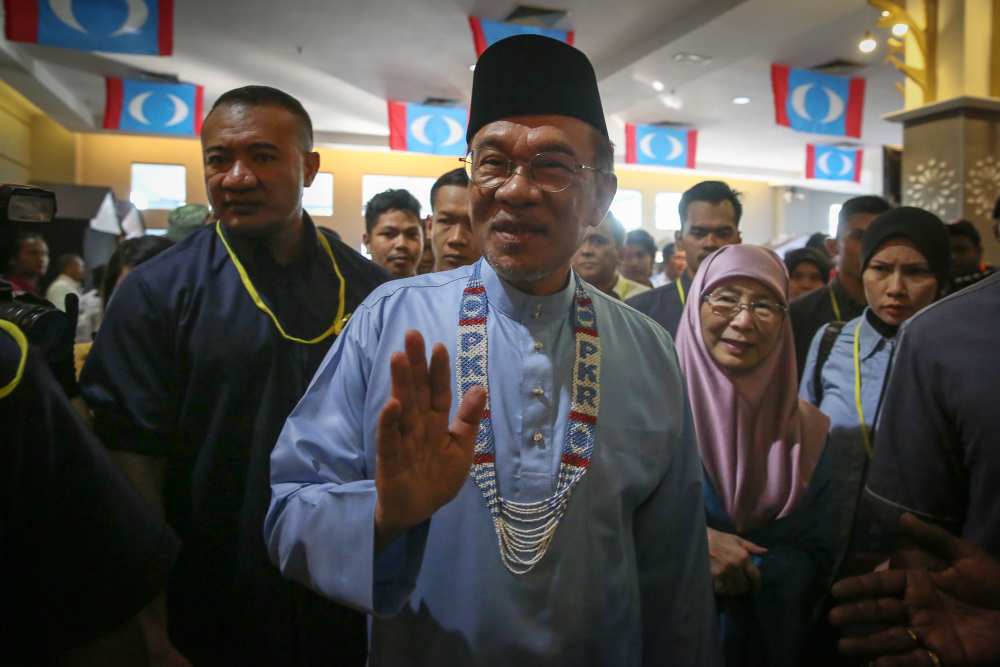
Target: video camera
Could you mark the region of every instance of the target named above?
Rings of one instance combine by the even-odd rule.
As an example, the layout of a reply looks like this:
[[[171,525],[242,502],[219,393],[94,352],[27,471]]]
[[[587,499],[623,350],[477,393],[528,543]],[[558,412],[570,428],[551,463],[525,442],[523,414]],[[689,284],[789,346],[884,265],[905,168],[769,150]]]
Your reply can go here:
[[[23,331],[30,343],[43,351],[52,369],[71,397],[76,391],[73,367],[73,350],[78,312],[78,303],[74,297],[67,299],[67,312],[60,311],[47,301],[29,294],[14,295],[12,284],[0,279],[0,317],[16,325]],[[47,223],[53,221],[56,210],[55,194],[40,188],[3,184],[0,188],[0,237],[13,239],[16,235],[18,223]]]

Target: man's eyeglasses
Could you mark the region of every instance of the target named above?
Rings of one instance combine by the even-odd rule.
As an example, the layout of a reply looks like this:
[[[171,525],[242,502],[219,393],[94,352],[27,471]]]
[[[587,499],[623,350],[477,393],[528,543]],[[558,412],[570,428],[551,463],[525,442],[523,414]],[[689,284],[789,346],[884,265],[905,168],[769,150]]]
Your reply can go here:
[[[460,158],[472,183],[479,188],[488,189],[496,189],[508,181],[514,174],[518,164],[524,164],[527,170],[526,176],[544,192],[557,193],[567,189],[577,181],[579,174],[586,170],[603,173],[605,170],[589,165],[577,163],[568,156],[548,153],[537,154],[526,163],[513,160],[503,154],[493,150],[472,151],[464,158]]]
[[[717,290],[705,296],[703,300],[708,304],[713,313],[721,318],[731,321],[737,317],[742,310],[746,309],[755,321],[765,325],[774,323],[781,320],[787,311],[787,306],[770,300],[762,300],[743,302],[735,292]]]

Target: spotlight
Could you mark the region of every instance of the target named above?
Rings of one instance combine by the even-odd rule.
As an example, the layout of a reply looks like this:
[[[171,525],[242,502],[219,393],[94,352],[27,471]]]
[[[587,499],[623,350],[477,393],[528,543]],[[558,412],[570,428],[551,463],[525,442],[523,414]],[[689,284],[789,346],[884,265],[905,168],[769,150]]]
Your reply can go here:
[[[904,23],[897,23],[892,26],[891,31],[893,35],[900,38],[907,34],[908,30],[908,25]]]
[[[891,12],[887,10],[882,10],[881,15],[882,18],[888,18],[891,14]]]
[[[662,92],[665,88],[664,84],[658,80],[654,80],[651,84],[652,88],[657,92]]]
[[[866,31],[863,39],[858,44],[859,50],[864,53],[871,53],[876,50],[878,44],[870,32]]]
[[[736,105],[746,105],[750,103],[751,99],[746,96],[738,96],[733,98],[732,103]]]
[[[470,64],[468,68],[469,70],[470,71],[474,71],[476,67],[476,64],[474,63],[472,64]]]

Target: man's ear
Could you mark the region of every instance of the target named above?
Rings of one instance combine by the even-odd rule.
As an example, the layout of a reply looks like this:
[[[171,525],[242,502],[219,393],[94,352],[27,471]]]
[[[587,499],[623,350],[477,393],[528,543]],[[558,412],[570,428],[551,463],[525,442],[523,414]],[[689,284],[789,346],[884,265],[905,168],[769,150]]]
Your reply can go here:
[[[362,241],[365,246],[369,251],[370,253],[369,240],[369,236],[367,232],[366,232],[362,234]]]
[[[596,181],[596,202],[598,215],[593,217],[592,221],[589,226],[598,226],[605,218],[616,193],[618,184],[617,177],[614,173],[600,173]]]
[[[304,187],[310,187],[320,167],[320,156],[318,152],[314,152],[305,153],[303,157],[303,168],[304,166],[303,181]]]

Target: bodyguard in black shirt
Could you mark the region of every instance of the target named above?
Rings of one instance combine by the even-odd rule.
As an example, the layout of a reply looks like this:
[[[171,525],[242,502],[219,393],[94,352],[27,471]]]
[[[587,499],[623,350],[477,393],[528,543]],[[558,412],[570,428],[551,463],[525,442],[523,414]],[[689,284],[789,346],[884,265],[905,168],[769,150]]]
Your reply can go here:
[[[195,665],[361,665],[365,654],[364,618],[281,578],[269,561],[262,540],[262,525],[270,497],[269,457],[282,425],[353,310],[386,274],[310,220],[301,205],[303,187],[311,183],[319,167],[319,154],[312,151],[312,127],[307,113],[295,99],[273,88],[251,86],[224,93],[207,117],[202,133],[207,193],[219,220],[134,270],[116,291],[81,378],[82,393],[94,412],[98,433],[183,539],[183,549],[167,592],[169,637],[178,650]]]
[[[864,289],[862,284],[860,260],[861,242],[865,230],[876,217],[890,208],[890,204],[883,198],[876,196],[861,196],[847,200],[840,209],[836,241],[827,241],[833,245],[832,252],[837,255],[837,275],[828,287],[811,292],[790,303],[789,315],[794,337],[799,380],[802,375],[811,342],[817,331],[826,324],[836,321],[846,322],[860,316],[865,307]]]

